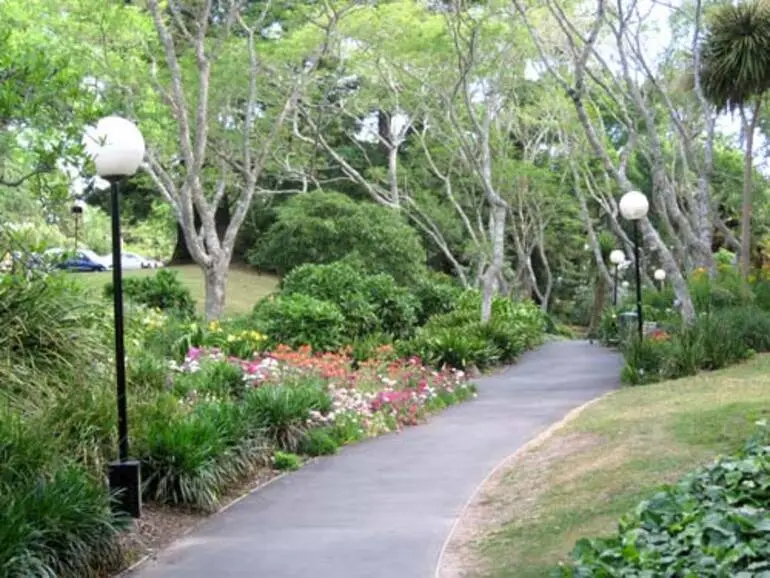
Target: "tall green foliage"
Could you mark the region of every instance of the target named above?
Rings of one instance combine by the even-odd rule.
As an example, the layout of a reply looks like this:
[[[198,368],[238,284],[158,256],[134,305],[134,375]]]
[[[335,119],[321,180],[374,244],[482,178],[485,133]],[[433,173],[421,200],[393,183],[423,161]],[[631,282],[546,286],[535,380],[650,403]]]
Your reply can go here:
[[[277,221],[269,229],[262,240],[250,253],[249,260],[256,266],[281,273],[287,273],[298,266],[307,263],[320,264],[333,262],[350,256],[358,256],[363,267],[372,273],[388,273],[401,283],[411,282],[425,270],[426,254],[416,231],[405,222],[398,212],[367,202],[357,202],[339,193],[317,191],[295,196],[277,210]]]

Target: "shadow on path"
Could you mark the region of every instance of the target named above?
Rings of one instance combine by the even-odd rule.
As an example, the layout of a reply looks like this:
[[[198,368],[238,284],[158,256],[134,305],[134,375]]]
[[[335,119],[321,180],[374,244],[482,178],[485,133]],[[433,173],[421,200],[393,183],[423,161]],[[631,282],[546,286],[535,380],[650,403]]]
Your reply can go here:
[[[431,578],[442,546],[454,520],[475,488],[498,463],[572,409],[616,387],[621,363],[619,355],[583,341],[550,342],[499,374],[479,379],[479,398],[447,410],[426,424],[344,448],[338,455],[319,460],[253,494],[197,529],[130,575],[139,578]]]

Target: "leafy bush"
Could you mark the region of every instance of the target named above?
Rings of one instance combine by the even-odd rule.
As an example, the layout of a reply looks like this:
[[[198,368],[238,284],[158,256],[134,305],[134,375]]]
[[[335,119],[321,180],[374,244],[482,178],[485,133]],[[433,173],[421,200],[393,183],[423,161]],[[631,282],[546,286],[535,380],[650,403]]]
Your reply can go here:
[[[340,193],[318,191],[294,196],[277,210],[277,220],[268,230],[261,241],[248,255],[249,262],[263,269],[285,274],[303,264],[323,264],[340,260],[351,255],[357,255],[369,273],[389,273],[400,283],[407,284],[418,277],[425,270],[426,254],[418,234],[398,212],[369,202],[357,202]]]
[[[525,351],[534,347],[542,341],[545,327],[545,317],[542,311],[532,303],[518,303],[503,297],[495,297],[492,306],[492,315],[489,323],[481,324],[480,319],[481,297],[477,291],[464,291],[456,300],[456,308],[451,312],[434,316],[420,329],[412,340],[399,344],[398,348],[402,355],[414,354],[424,359],[426,363],[440,367],[445,364],[460,368],[475,367],[482,369],[499,362],[510,362]]]
[[[309,384],[288,384],[281,385],[266,385],[249,391],[244,399],[244,411],[250,424],[263,430],[265,437],[280,449],[288,451],[296,451],[303,441],[309,428],[308,423],[311,411],[328,412],[331,408],[331,400],[328,394],[316,386]]]
[[[299,469],[301,465],[301,460],[299,456],[293,453],[284,452],[280,451],[276,451],[273,457],[273,465],[275,469],[285,471],[293,471]]]
[[[272,345],[285,344],[295,348],[306,344],[318,351],[329,351],[338,349],[343,344],[346,326],[345,318],[337,305],[301,293],[281,295],[264,299],[256,304],[253,311],[254,324],[260,328],[261,332],[267,335]]]
[[[153,308],[174,312],[179,315],[186,316],[192,316],[195,311],[195,304],[190,292],[179,279],[177,272],[163,269],[152,276],[128,277],[123,279],[123,291],[126,299]],[[104,288],[104,295],[111,298],[113,293],[112,283],[107,283]]]
[[[0,576],[41,576],[88,577],[102,575],[105,570],[114,570],[120,562],[120,551],[116,537],[126,521],[111,514],[109,494],[104,486],[80,466],[62,461],[47,433],[10,415],[2,414],[0,418],[0,541]]]
[[[461,369],[466,369],[472,367],[483,369],[490,367],[499,361],[501,357],[501,350],[484,335],[480,321],[472,325],[465,325],[454,327],[423,327],[412,340],[398,344],[397,349],[404,355],[416,355],[426,363],[438,368],[446,365]]]
[[[622,518],[616,535],[609,538],[579,541],[573,553],[574,565],[561,569],[561,576],[608,578],[619,576],[695,576],[701,578],[735,576],[763,576],[770,572],[770,491],[770,449],[766,427],[736,455],[723,458],[688,476],[674,486],[664,488]]]
[[[625,382],[635,384],[649,383],[663,379],[671,379],[695,374],[700,369],[713,370],[722,368],[747,358],[754,352],[770,351],[770,314],[754,306],[717,309],[708,314],[700,314],[694,327],[677,327],[670,333],[658,330],[645,338],[641,343],[634,337],[625,344],[624,351],[626,362],[622,376]]]
[[[322,265],[305,265],[298,267],[285,277],[282,283],[281,294],[289,295],[302,294],[333,303],[339,307],[346,319],[346,336],[351,339],[379,331],[396,336],[408,335],[416,323],[419,304],[406,288],[397,285],[393,277],[385,274],[369,275],[363,274],[351,262],[341,261]]]
[[[303,265],[296,268],[283,279],[281,286],[281,295],[292,295],[301,294],[336,305],[343,314],[345,321],[345,335],[350,338],[366,335],[376,330],[378,325],[377,313],[373,304],[365,293],[362,281],[363,274],[349,263],[337,262],[323,265]]]
[[[448,313],[454,309],[458,300],[464,291],[450,276],[431,271],[418,278],[411,287],[412,292],[419,302],[419,311],[417,324],[422,325],[430,318],[437,315]]]

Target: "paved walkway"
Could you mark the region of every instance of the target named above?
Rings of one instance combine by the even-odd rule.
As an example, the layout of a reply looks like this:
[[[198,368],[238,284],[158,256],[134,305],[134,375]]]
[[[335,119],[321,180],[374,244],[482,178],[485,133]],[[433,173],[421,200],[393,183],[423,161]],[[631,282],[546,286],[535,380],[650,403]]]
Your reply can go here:
[[[550,342],[500,374],[481,379],[478,399],[448,409],[424,425],[344,448],[338,455],[320,460],[252,494],[161,554],[157,561],[148,562],[134,574],[140,578],[432,578],[441,547],[455,519],[477,485],[497,463],[575,407],[618,386],[619,356],[587,342]]]

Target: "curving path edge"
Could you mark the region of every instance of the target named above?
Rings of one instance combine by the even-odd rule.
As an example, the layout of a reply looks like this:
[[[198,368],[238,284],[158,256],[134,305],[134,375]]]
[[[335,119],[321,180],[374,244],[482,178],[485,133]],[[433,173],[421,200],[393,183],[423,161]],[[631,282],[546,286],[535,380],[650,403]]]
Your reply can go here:
[[[524,356],[517,365],[478,380],[480,394],[478,399],[450,408],[423,425],[344,448],[338,455],[316,461],[250,495],[183,538],[130,574],[134,578],[395,578],[428,578],[433,575],[446,537],[479,483],[505,458],[576,407],[617,387],[621,361],[617,354],[584,341],[556,341]]]

